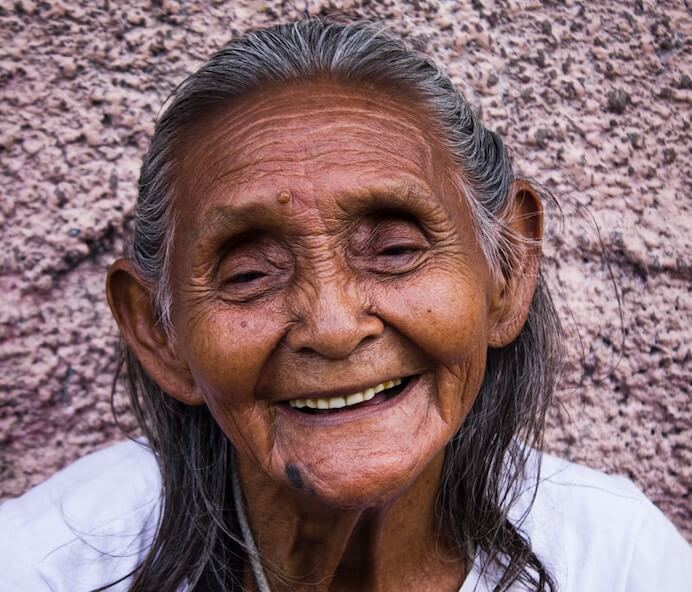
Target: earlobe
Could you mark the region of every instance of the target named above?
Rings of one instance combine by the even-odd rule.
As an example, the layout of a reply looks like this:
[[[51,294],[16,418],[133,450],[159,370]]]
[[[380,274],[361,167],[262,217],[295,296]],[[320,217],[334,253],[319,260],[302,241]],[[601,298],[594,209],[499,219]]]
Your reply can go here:
[[[510,205],[505,216],[503,225],[506,230],[507,243],[512,252],[501,277],[497,281],[491,303],[490,311],[489,346],[497,348],[506,346],[517,338],[527,319],[540,269],[541,247],[543,228],[543,208],[540,198],[534,188],[526,180],[518,180],[513,182],[510,188]]]
[[[196,388],[189,369],[176,355],[174,344],[158,322],[155,313],[151,289],[137,274],[131,261],[124,259],[119,259],[112,264],[108,273],[106,291],[110,307],[124,340],[149,375],[166,393],[188,405],[200,405],[205,402]]]

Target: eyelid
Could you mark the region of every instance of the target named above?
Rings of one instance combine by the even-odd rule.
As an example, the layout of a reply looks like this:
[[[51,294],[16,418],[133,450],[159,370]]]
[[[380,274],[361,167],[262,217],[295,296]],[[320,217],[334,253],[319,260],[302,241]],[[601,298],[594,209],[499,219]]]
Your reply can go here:
[[[219,275],[225,267],[230,267],[229,273],[224,274],[230,276],[236,275],[239,273],[245,273],[253,271],[265,271],[261,268],[265,267],[265,259],[256,256],[254,257],[243,254],[235,255],[231,254],[227,254],[219,260],[215,275]]]
[[[217,256],[220,262],[234,250],[240,250],[247,246],[249,247],[253,242],[261,246],[262,240],[263,237],[255,231],[247,231],[238,233],[224,239],[218,247],[217,252]]]
[[[228,242],[221,252],[214,276],[218,292],[221,298],[237,304],[248,303],[260,300],[271,295],[281,288],[290,273],[291,267],[291,254],[269,237],[262,237],[256,241],[252,240],[244,241],[236,239]],[[246,281],[235,281],[241,276],[254,273],[260,274],[256,278]],[[238,251],[233,252],[236,246]]]
[[[375,223],[361,225],[360,242],[356,239],[354,243],[356,260],[363,270],[381,277],[400,276],[415,272],[428,259],[427,255],[432,244],[416,217],[402,217],[396,211],[393,216]],[[400,249],[407,252],[397,253],[385,253],[388,249]]]
[[[429,239],[416,219],[409,220],[398,217],[395,219],[390,219],[379,222],[375,226],[371,231],[363,246],[366,250],[373,247],[378,248],[386,248],[400,244],[403,246],[413,246],[417,244],[422,247],[429,245]],[[378,247],[377,242],[387,243],[381,247]],[[387,230],[387,226],[390,226],[390,231]]]
[[[285,245],[282,245],[280,240],[273,236],[269,236],[262,231],[255,229],[230,237],[218,248],[216,256],[217,265],[214,271],[217,276],[220,269],[229,258],[239,258],[239,264],[250,261],[252,265],[258,264],[259,268],[266,268],[267,263],[274,267],[283,268],[289,264],[290,256],[286,251]]]
[[[264,270],[251,268],[235,271],[226,278],[222,279],[222,283],[232,283],[238,279],[239,277],[252,275],[255,274],[259,276],[259,277],[255,279],[259,279],[262,277],[266,277],[268,274]]]
[[[273,280],[271,271],[267,269],[262,269],[262,265],[251,265],[247,266],[243,266],[239,269],[234,269],[228,274],[221,274],[218,278],[218,290],[221,297],[237,304],[248,303],[262,298],[274,292],[277,287],[277,282]],[[237,281],[242,275],[251,275],[258,272],[259,276],[247,281]]]

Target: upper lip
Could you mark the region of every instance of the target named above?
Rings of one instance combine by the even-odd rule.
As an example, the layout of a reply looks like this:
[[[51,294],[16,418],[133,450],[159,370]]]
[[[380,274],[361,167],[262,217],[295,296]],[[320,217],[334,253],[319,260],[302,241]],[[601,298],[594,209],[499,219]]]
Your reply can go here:
[[[403,373],[405,374],[392,375],[388,377],[371,381],[356,383],[343,387],[318,391],[306,392],[286,397],[276,401],[279,403],[297,399],[307,399],[330,398],[341,396],[345,396],[364,391],[369,388],[374,387],[382,383],[390,380],[411,378],[416,373]]]

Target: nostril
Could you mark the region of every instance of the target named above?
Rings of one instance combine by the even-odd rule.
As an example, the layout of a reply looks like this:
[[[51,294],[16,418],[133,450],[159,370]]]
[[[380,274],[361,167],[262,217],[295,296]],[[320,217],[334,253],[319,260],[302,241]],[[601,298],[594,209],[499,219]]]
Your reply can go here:
[[[368,346],[375,342],[379,336],[380,335],[368,335],[362,339],[359,345],[359,347]]]

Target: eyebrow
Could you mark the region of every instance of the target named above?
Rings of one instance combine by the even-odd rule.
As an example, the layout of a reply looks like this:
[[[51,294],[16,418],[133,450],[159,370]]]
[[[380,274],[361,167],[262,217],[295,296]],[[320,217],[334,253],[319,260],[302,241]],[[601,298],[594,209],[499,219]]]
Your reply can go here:
[[[334,195],[336,203],[345,216],[353,216],[381,209],[401,209],[424,217],[440,215],[445,210],[433,192],[427,185],[407,181],[373,187],[367,187]],[[211,240],[219,234],[239,234],[251,229],[280,230],[286,227],[286,217],[282,206],[275,204],[273,199],[262,199],[248,204],[227,204],[215,206],[206,212],[196,236],[197,240]]]
[[[285,217],[275,206],[264,203],[254,203],[245,205],[218,205],[205,214],[195,238],[205,240],[211,238],[220,233],[240,233],[251,228],[261,227],[269,229],[278,228],[285,222]],[[262,224],[257,223],[261,218]]]
[[[336,196],[337,205],[347,214],[355,214],[378,209],[401,209],[424,215],[439,212],[442,206],[432,189],[424,184],[408,181],[403,181],[378,187],[366,188]]]

